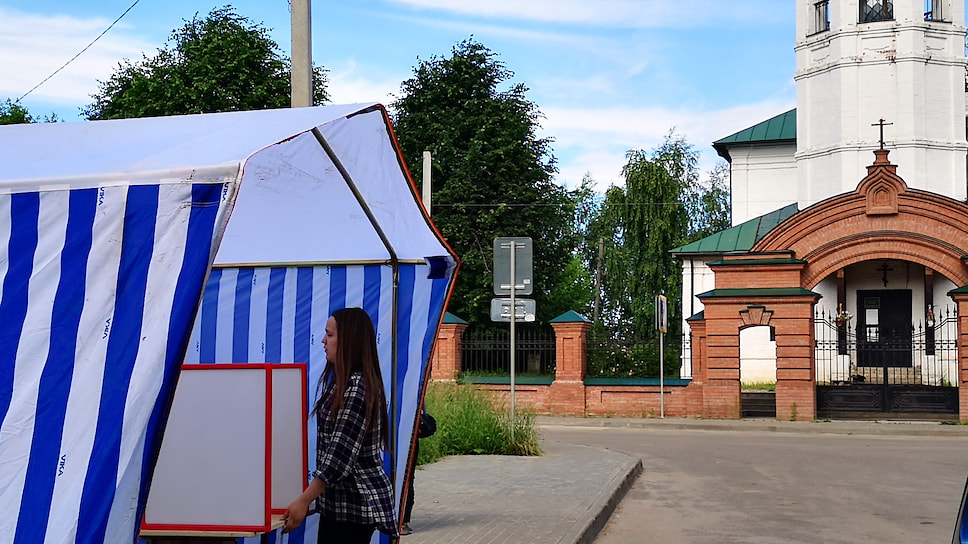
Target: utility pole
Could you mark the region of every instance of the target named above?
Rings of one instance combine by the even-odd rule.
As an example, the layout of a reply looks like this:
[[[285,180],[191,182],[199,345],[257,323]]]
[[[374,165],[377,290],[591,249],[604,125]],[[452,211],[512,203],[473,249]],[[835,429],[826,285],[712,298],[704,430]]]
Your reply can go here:
[[[432,192],[431,187],[431,178],[432,156],[430,151],[424,151],[422,156],[423,160],[422,173],[422,201],[429,217],[431,214],[431,196]]]
[[[598,256],[595,279],[594,319],[592,320],[596,323],[600,323],[601,295],[601,286],[602,264],[604,253],[604,238],[600,237],[599,241]]]
[[[311,9],[311,0],[291,0],[291,108],[313,106],[312,56]]]

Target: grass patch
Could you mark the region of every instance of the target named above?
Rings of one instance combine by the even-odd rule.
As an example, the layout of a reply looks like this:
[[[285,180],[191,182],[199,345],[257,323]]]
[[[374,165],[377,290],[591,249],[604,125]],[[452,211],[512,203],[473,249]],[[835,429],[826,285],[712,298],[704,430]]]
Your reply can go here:
[[[743,391],[775,391],[776,386],[776,382],[743,382],[741,385]]]
[[[472,385],[436,382],[430,382],[425,399],[425,410],[436,418],[438,430],[432,437],[421,439],[417,465],[433,462],[448,455],[483,455],[488,454],[534,456],[541,454],[539,433],[537,429],[534,413],[517,407],[513,427],[508,407],[494,400],[493,395],[478,390]]]

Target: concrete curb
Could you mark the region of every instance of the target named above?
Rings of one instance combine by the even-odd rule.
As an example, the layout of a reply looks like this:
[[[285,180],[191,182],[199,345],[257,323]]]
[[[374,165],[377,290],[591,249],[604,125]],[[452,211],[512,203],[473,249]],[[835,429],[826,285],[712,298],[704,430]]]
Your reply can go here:
[[[853,420],[784,421],[773,419],[716,420],[689,418],[626,418],[538,416],[537,421],[538,426],[570,426],[648,428],[660,430],[746,431],[821,434],[848,434],[903,436],[937,436],[968,437],[968,425],[944,424],[934,421],[905,421],[883,420],[865,421]]]
[[[622,468],[621,474],[605,484],[599,496],[589,509],[590,517],[577,534],[570,532],[563,537],[560,542],[564,544],[572,543],[577,544],[592,544],[609,520],[612,514],[637,479],[643,471],[642,459],[630,458],[629,464]]]

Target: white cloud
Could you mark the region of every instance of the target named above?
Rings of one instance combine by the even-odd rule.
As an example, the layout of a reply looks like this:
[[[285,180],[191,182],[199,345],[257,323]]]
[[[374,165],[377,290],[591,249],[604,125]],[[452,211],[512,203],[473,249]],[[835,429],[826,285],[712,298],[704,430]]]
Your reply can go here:
[[[540,22],[633,28],[676,28],[702,26],[727,21],[750,21],[763,22],[789,19],[789,9],[768,9],[762,0],[735,0],[725,7],[720,0],[581,0],[531,0],[524,2],[520,0],[389,0],[394,3],[405,5],[418,9],[442,11],[467,16],[518,19]]]
[[[586,172],[590,173],[600,191],[611,185],[622,185],[621,169],[624,165],[626,152],[633,149],[651,150],[660,144],[672,128],[700,153],[700,170],[703,176],[720,160],[711,146],[712,142],[784,112],[793,107],[793,103],[772,100],[718,110],[682,108],[676,109],[657,107],[638,108],[632,107],[573,108],[563,107],[542,107],[546,118],[542,124],[542,135],[554,138],[555,154],[559,161],[558,181],[568,187],[575,187],[580,183]]]
[[[401,82],[410,76],[406,74],[390,74],[380,78],[371,78],[372,71],[365,73],[354,60],[349,60],[337,65],[327,65],[328,72],[328,87],[331,103],[338,104],[377,102],[387,106],[395,99],[393,95],[398,94]]]
[[[79,52],[110,25],[111,21],[103,18],[81,19],[67,16],[27,14],[0,8],[0,80],[0,97],[18,98],[53,73]],[[97,80],[105,80],[122,59],[140,60],[143,51],[153,52],[157,47],[125,34],[124,28],[119,25],[106,34],[96,43],[52,78],[31,93],[33,99],[55,103],[75,105],[91,101],[89,95],[97,91]]]

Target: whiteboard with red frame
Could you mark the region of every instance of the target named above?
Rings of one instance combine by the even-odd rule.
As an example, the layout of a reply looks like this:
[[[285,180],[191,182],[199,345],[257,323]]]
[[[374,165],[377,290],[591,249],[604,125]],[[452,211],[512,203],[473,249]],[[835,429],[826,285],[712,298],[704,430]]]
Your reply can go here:
[[[272,530],[272,514],[279,514],[304,490],[307,479],[307,411],[306,364],[203,364],[183,366],[151,485],[142,530],[153,533],[177,534],[207,532],[267,532]]]

